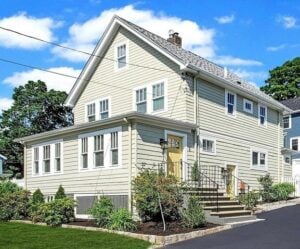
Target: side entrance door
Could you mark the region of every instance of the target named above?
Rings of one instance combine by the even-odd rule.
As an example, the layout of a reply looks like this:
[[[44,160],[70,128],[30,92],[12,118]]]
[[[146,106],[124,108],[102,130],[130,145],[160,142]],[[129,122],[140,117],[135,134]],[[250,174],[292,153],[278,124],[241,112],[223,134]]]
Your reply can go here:
[[[183,147],[182,143],[183,139],[182,137],[172,135],[168,135],[167,138],[168,143],[167,156],[167,173],[168,175],[172,175],[180,179],[182,178],[182,161],[183,151]]]

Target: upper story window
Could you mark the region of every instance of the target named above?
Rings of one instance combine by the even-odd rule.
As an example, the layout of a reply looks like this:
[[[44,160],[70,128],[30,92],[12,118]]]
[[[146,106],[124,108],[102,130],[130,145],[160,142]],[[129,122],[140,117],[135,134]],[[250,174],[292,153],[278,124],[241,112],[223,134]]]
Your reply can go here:
[[[291,149],[297,151],[299,151],[299,139],[297,138],[291,138]]]
[[[251,153],[251,164],[252,168],[262,170],[266,170],[267,168],[267,153],[266,151],[256,150],[252,150]]]
[[[126,67],[127,63],[127,44],[125,43],[122,44],[117,46],[116,49],[116,57],[117,69],[120,69]]]
[[[88,139],[89,138],[85,137],[81,139],[81,167],[84,169],[88,168]]]
[[[147,88],[142,88],[137,90],[136,91],[136,111],[139,112],[143,113],[147,113]]]
[[[202,138],[200,139],[201,143],[200,152],[208,154],[215,154],[216,152],[216,141],[215,139],[207,138]]]
[[[61,170],[61,143],[56,143],[55,146],[55,170],[56,172],[60,172]]]
[[[35,147],[34,150],[34,154],[33,159],[34,157],[33,168],[33,173],[35,174],[39,174],[39,147]]]
[[[98,136],[94,136],[94,166],[96,167],[100,167],[104,166],[104,136],[102,135],[96,135]]]
[[[118,132],[112,132],[111,135],[111,161],[112,165],[117,165],[118,163]]]
[[[291,128],[291,116],[290,115],[288,116],[283,117],[283,127],[284,129],[288,129]]]
[[[244,111],[252,114],[253,112],[253,102],[247,99],[244,99],[243,102],[243,109]]]
[[[225,97],[226,111],[227,114],[234,116],[236,115],[236,94],[235,94],[231,92],[226,91]]]
[[[50,145],[45,145],[47,146],[43,146],[43,172],[46,173],[50,173],[50,169],[51,171],[50,166]]]
[[[263,126],[266,126],[267,122],[267,108],[266,106],[258,105],[258,110],[259,124]]]
[[[105,119],[109,117],[109,99],[104,99],[99,102],[100,106],[100,117],[101,121],[103,119]]]
[[[164,109],[164,82],[160,83],[159,83],[152,86],[152,93],[153,107],[153,111],[165,110]]]
[[[96,120],[96,110],[95,112],[96,108],[95,103],[90,103],[92,104],[89,104],[86,106],[87,110],[87,118],[88,122],[91,122]]]

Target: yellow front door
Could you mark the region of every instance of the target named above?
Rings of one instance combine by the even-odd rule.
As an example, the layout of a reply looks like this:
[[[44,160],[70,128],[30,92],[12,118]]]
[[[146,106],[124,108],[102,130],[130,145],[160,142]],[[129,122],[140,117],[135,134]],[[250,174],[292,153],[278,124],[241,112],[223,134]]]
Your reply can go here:
[[[235,172],[235,166],[233,165],[227,165],[227,171],[226,184],[226,188],[227,196],[231,198],[232,200],[235,196],[235,176],[234,178]]]
[[[183,152],[182,143],[182,137],[180,137],[172,135],[168,135],[168,141],[167,160],[167,173],[168,175],[172,175],[180,179],[181,179],[182,175],[182,150]]]

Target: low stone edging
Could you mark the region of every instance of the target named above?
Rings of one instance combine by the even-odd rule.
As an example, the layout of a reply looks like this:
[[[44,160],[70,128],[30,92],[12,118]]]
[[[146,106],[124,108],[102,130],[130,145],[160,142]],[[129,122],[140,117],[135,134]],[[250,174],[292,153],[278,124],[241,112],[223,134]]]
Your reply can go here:
[[[293,199],[286,201],[282,201],[267,203],[262,204],[258,205],[257,206],[255,211],[254,212],[255,214],[259,214],[260,213],[274,210],[285,207],[300,204],[300,198],[295,198],[297,199]]]
[[[130,237],[143,240],[148,241],[153,244],[158,246],[162,246],[175,243],[182,241],[199,237],[201,237],[219,232],[232,228],[232,226],[231,225],[227,225],[210,228],[204,230],[200,230],[187,233],[176,234],[164,236],[153,235],[145,234],[141,234],[129,232],[119,231],[115,231],[107,229],[94,227],[79,226],[66,224],[62,224],[62,226],[60,227],[67,228],[78,229],[82,230],[91,231],[100,231],[104,232],[113,233]],[[10,222],[32,224],[46,226],[46,224],[44,223],[34,223],[30,221],[22,220],[14,220]],[[152,247],[150,248],[154,248],[156,247]]]

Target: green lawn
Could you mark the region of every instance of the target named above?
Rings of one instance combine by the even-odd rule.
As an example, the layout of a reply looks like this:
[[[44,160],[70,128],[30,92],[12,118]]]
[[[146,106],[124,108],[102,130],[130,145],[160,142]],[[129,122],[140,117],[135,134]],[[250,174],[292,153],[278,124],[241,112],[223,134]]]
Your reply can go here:
[[[36,225],[16,223],[0,223],[0,248],[3,249],[86,249],[145,249],[149,247],[151,243],[131,238],[110,233],[87,231],[74,229],[45,227]]]

